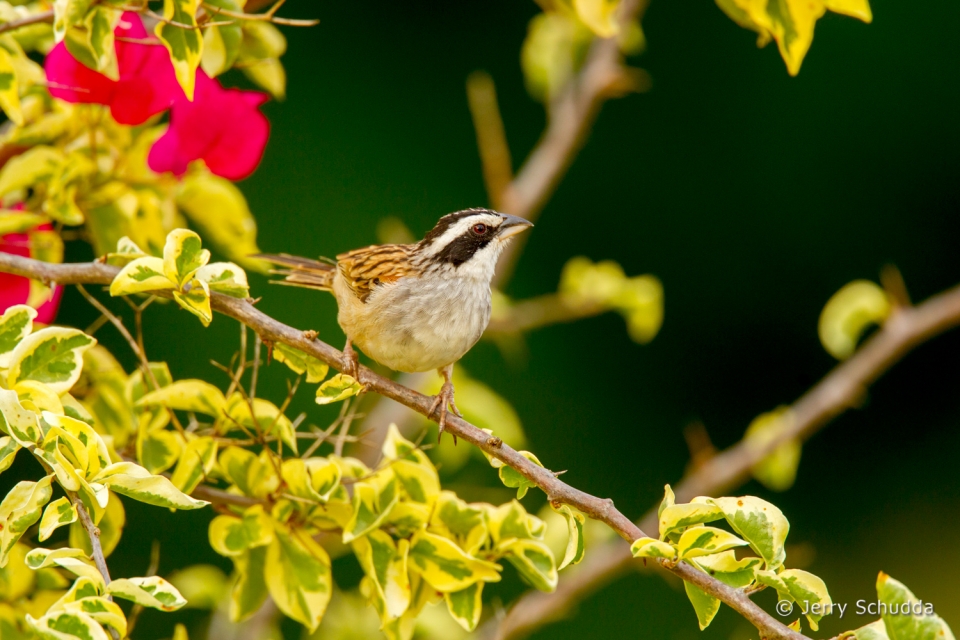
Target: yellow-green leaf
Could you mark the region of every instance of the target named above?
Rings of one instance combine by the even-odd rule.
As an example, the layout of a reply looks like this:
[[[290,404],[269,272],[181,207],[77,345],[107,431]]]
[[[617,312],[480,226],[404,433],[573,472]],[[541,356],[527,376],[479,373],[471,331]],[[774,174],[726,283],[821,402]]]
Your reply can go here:
[[[273,403],[259,398],[248,401],[238,392],[234,392],[227,400],[225,408],[227,414],[231,420],[221,422],[221,426],[227,431],[235,429],[237,423],[252,431],[260,431],[267,435],[275,435],[295,453],[298,449],[296,434],[291,421]],[[251,403],[256,420],[251,415]]]
[[[99,571],[87,557],[83,550],[72,548],[60,548],[53,550],[35,548],[26,555],[25,561],[28,567],[35,570],[56,566],[67,570],[76,575],[89,580],[96,586],[98,593],[102,593],[105,587],[103,578]]]
[[[24,338],[11,353],[7,381],[9,388],[24,380],[35,380],[46,384],[57,393],[66,393],[79,378],[83,364],[82,353],[97,343],[95,339],[76,329],[56,327],[47,327]]]
[[[6,565],[9,554],[24,532],[41,518],[43,506],[47,503],[52,495],[51,483],[53,476],[47,476],[37,482],[29,481],[20,481],[9,491],[0,504],[0,569]]]
[[[4,311],[0,319],[0,368],[9,368],[9,355],[20,342],[32,332],[32,320],[37,316],[36,310],[27,305],[13,305]]]
[[[209,287],[206,282],[200,280],[194,279],[184,286],[183,291],[173,291],[174,300],[183,308],[199,318],[204,327],[209,326],[213,318],[210,300],[210,296]]]
[[[269,544],[273,541],[274,533],[272,519],[263,511],[263,505],[258,504],[248,508],[241,517],[230,515],[221,515],[214,518],[209,527],[209,539],[212,548],[221,555],[229,557],[238,556],[243,554],[252,548]]]
[[[305,626],[312,632],[317,628],[329,602],[333,589],[329,557],[324,549],[307,534],[278,524],[273,541],[268,547],[264,575],[270,594],[280,610]]]
[[[684,531],[677,544],[677,550],[681,559],[685,559],[715,554],[740,546],[745,546],[749,543],[724,530],[706,526],[694,526]]]
[[[427,504],[431,503],[440,493],[440,482],[436,469],[425,453],[401,435],[396,425],[391,423],[382,450],[386,460],[390,461],[391,468],[400,480],[406,495],[412,501]]]
[[[483,506],[479,504],[469,504],[450,491],[442,491],[437,499],[429,524],[430,530],[452,540],[462,549],[469,554],[476,554],[487,540],[489,531],[488,525]]]
[[[109,76],[112,75],[117,63],[114,41],[114,30],[121,17],[120,11],[101,4],[93,7],[88,13],[83,21],[87,31],[87,46],[96,63],[95,68]]]
[[[261,252],[256,243],[257,229],[255,220],[241,191],[230,181],[206,172],[195,172],[185,177],[177,195],[177,205],[203,232],[205,237],[215,245],[218,250],[231,260],[250,270],[266,273],[270,266],[264,261],[248,257]]]
[[[774,570],[782,566],[785,556],[784,544],[789,530],[789,523],[778,508],[770,503],[752,496],[744,496],[738,498],[728,497],[707,500],[721,509],[729,525],[746,540],[758,555],[764,559],[768,569]]]
[[[568,566],[577,564],[583,559],[584,553],[584,546],[583,529],[585,521],[584,517],[580,512],[576,511],[568,505],[561,505],[556,511],[562,515],[566,521],[568,533],[567,544],[563,559],[557,570],[561,570]]]
[[[259,610],[267,596],[268,591],[265,579],[265,567],[267,551],[267,546],[253,548],[247,553],[234,559],[237,577],[231,593],[230,614],[231,621],[240,622]]]
[[[76,521],[78,516],[76,509],[72,502],[67,497],[62,497],[48,504],[41,519],[38,538],[41,543],[49,538],[58,527],[71,524]]]
[[[40,145],[31,148],[23,153],[10,159],[0,171],[0,196],[4,196],[11,192],[29,187],[43,180],[49,179],[54,173],[60,169],[65,159],[63,153],[57,149],[48,146]]]
[[[808,572],[796,569],[790,569],[777,573],[769,570],[756,572],[755,577],[760,584],[776,589],[781,599],[802,604],[809,624],[814,631],[818,630],[819,619],[832,612],[833,606],[826,586],[822,579]]]
[[[128,600],[140,605],[165,611],[174,611],[185,605],[186,601],[175,587],[159,576],[138,578],[120,578],[112,581],[106,588],[107,593],[117,598]]]
[[[217,442],[208,436],[200,436],[188,441],[181,454],[180,459],[171,477],[172,484],[185,494],[190,494],[211,472],[216,462]]]
[[[239,50],[242,34],[240,23],[227,20],[219,20],[216,7],[234,12],[242,12],[244,3],[233,0],[205,0],[211,8],[208,12],[212,19],[222,23],[218,26],[207,28],[204,33],[204,41],[201,66],[208,76],[215,77],[225,72],[231,68],[236,60]]]
[[[163,260],[157,257],[147,256],[130,261],[115,277],[110,286],[110,296],[116,296],[127,295],[135,293],[175,289],[176,284],[165,276],[163,269]]]
[[[202,247],[201,238],[196,232],[183,228],[171,231],[167,236],[163,253],[163,271],[167,278],[181,287],[192,280],[198,270],[209,262],[210,252]]]
[[[385,625],[399,617],[409,608],[411,593],[407,564],[408,560],[409,544],[407,540],[394,541],[388,534],[381,530],[375,530],[353,542],[352,546],[362,569],[369,579],[375,595],[374,602],[382,621]]]
[[[802,448],[800,441],[796,439],[789,439],[778,446],[751,469],[756,480],[775,491],[785,491],[793,485],[799,464]],[[788,407],[781,407],[776,410],[762,414],[753,420],[745,432],[744,441],[750,448],[765,449],[771,442],[780,438],[784,432],[791,428],[794,417]]]
[[[21,405],[16,391],[4,389],[0,389],[0,431],[9,434],[18,445],[24,447],[34,446],[40,442],[42,433],[39,424],[37,414]]]
[[[141,421],[141,428],[137,441],[137,458],[141,465],[151,474],[160,474],[172,467],[180,457],[184,446],[184,437],[177,432],[160,429],[151,432],[146,430],[146,421]]]
[[[708,627],[718,612],[721,604],[719,600],[707,594],[698,587],[688,582],[684,581],[684,586],[687,596],[694,608],[697,616],[700,629],[702,631]]]
[[[0,473],[7,470],[12,464],[15,458],[17,452],[22,447],[10,436],[0,437]]]
[[[127,622],[123,612],[117,604],[101,596],[95,596],[78,599],[72,602],[63,604],[63,609],[70,612],[85,614],[101,625],[108,625],[117,631],[119,637],[125,638],[127,631]]]
[[[529,539],[516,539],[503,547],[504,557],[515,566],[523,579],[529,584],[540,591],[551,592],[556,588],[558,581],[558,575],[555,560],[551,551],[543,541]]]
[[[157,506],[188,510],[200,508],[208,504],[206,501],[196,500],[183,493],[169,480],[162,476],[152,475],[142,467],[130,462],[119,462],[111,465],[102,471],[96,480],[116,492],[138,501]]]
[[[631,546],[631,552],[635,558],[661,558],[671,560],[677,558],[677,550],[669,543],[648,537],[643,537],[634,541]]]
[[[0,107],[10,120],[20,127],[24,122],[19,95],[19,85],[11,54],[5,49],[0,46]]]
[[[222,392],[215,386],[202,380],[194,379],[180,380],[154,391],[148,393],[142,397],[134,405],[138,407],[151,406],[163,406],[171,409],[201,413],[216,418],[221,418],[226,404],[226,400]]]
[[[517,498],[522,499],[526,494],[529,488],[537,486],[534,482],[531,481],[511,467],[504,464],[499,467],[499,475],[501,480],[506,487],[517,488]],[[542,464],[535,455],[528,451],[519,451],[518,453],[535,464],[542,467]]]
[[[66,640],[80,637],[84,640],[110,640],[110,637],[97,621],[87,614],[76,611],[60,611],[45,615],[39,619],[34,619],[30,614],[26,614],[26,621],[43,640]]]
[[[362,385],[355,379],[347,374],[339,373],[323,383],[317,390],[316,395],[316,404],[323,405],[338,402],[358,394],[363,390]]]
[[[455,621],[468,632],[472,632],[478,624],[482,610],[482,596],[483,582],[478,582],[460,591],[444,593],[444,598],[449,612]]]
[[[931,604],[922,602],[903,584],[880,571],[877,582],[877,592],[879,601],[887,605],[886,613],[881,617],[890,640],[955,640],[952,632],[944,620],[935,614]],[[904,615],[905,607],[910,613]]]
[[[382,472],[368,481],[356,482],[353,486],[353,513],[343,532],[343,542],[347,544],[371,531],[379,526],[399,499],[398,482],[392,473]]]
[[[275,25],[262,21],[245,21],[242,26],[242,39],[238,58],[241,68],[250,80],[279,100],[285,99],[286,75],[279,58],[286,52],[287,42],[281,31]]]
[[[243,299],[249,297],[249,286],[246,274],[242,268],[235,264],[227,262],[218,262],[201,267],[196,273],[196,278],[207,283],[210,290],[230,296]]]
[[[477,582],[496,582],[500,580],[501,567],[496,564],[470,556],[450,540],[421,530],[411,540],[409,557],[424,579],[437,591],[444,592],[459,591]]]
[[[695,501],[688,504],[670,504],[666,506],[662,503],[659,519],[660,540],[664,540],[670,533],[693,525],[706,523],[722,519],[724,515],[722,509],[710,503]],[[672,503],[673,499],[673,494],[671,490],[669,494]]]
[[[854,353],[859,339],[869,326],[883,323],[890,313],[891,305],[887,293],[875,283],[865,280],[857,280],[846,285],[831,297],[821,313],[819,321],[819,334],[821,342],[826,350],[837,359],[846,359]]]
[[[167,49],[170,55],[178,82],[183,89],[188,100],[193,101],[194,95],[196,73],[202,56],[203,42],[201,30],[197,26],[196,16],[200,4],[199,0],[164,0],[163,16],[166,20],[176,24],[161,22],[156,25],[155,33]]]
[[[329,370],[329,366],[318,359],[283,343],[278,342],[274,345],[273,356],[276,360],[283,363],[297,374],[306,374],[306,383],[319,383],[325,378]]]
[[[609,38],[619,33],[619,25],[616,19],[620,0],[573,0],[573,5],[579,19],[586,25],[598,36],[602,38]]]

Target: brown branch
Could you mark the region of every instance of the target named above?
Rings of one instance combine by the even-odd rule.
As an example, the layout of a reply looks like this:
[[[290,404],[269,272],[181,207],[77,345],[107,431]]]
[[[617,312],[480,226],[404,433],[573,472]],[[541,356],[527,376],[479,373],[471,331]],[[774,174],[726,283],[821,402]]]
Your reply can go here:
[[[495,85],[490,75],[484,72],[474,72],[467,78],[467,91],[468,103],[476,133],[478,149],[481,160],[483,175],[489,200],[494,209],[503,207],[502,199],[513,177],[511,157],[497,101]]]
[[[28,16],[15,20],[0,24],[0,33],[11,31],[23,27],[45,22],[52,23],[54,18],[54,14],[53,10],[47,11]]]
[[[721,495],[749,480],[752,467],[782,444],[794,439],[804,441],[846,410],[857,406],[867,388],[906,354],[921,343],[960,324],[960,287],[956,287],[931,298],[916,307],[899,307],[880,330],[848,360],[840,364],[790,407],[793,417],[788,428],[763,446],[743,441],[714,456],[692,470],[674,489],[678,502],[686,502],[698,495]],[[628,549],[620,543],[609,543],[591,551],[581,565],[551,594],[531,593],[522,597],[500,622],[496,637],[501,639],[522,637],[550,621],[567,616],[573,605],[632,569],[635,565]],[[657,529],[657,511],[654,507],[638,523],[641,528],[651,530]]]
[[[448,414],[445,428],[456,436],[474,445],[508,465],[542,489],[551,502],[571,505],[589,517],[603,522],[628,542],[646,536],[641,529],[615,507],[612,500],[595,497],[564,483],[550,470],[536,465],[502,442],[457,416]],[[339,371],[343,365],[342,352],[323,342],[305,337],[304,332],[284,324],[261,312],[247,301],[211,293],[211,306],[215,310],[239,321],[251,328],[265,341],[282,342],[317,358]],[[730,606],[750,622],[769,640],[804,640],[805,636],[791,630],[750,600],[745,594],[686,564],[663,567]],[[0,271],[61,284],[97,283],[108,284],[118,272],[119,268],[100,263],[52,264],[9,254],[0,254]],[[432,419],[432,398],[382,377],[366,367],[359,367],[359,379],[367,389],[394,400]],[[168,291],[156,295],[169,295]],[[960,307],[956,313],[960,319]]]
[[[581,319],[599,315],[611,309],[609,305],[597,303],[572,303],[560,294],[548,294],[513,303],[505,313],[493,316],[485,332],[487,334],[523,332],[549,325],[571,322]]]

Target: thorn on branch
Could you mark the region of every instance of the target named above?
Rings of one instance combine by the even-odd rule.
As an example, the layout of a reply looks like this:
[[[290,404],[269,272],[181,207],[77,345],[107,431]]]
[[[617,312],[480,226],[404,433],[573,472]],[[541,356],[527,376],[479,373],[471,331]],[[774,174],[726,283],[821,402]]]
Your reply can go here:
[[[303,336],[306,340],[311,341],[315,341],[318,337],[318,332],[314,330],[303,330]]]
[[[494,436],[492,436],[487,440],[486,444],[490,446],[495,448],[499,448],[502,446],[503,442],[501,438]]]

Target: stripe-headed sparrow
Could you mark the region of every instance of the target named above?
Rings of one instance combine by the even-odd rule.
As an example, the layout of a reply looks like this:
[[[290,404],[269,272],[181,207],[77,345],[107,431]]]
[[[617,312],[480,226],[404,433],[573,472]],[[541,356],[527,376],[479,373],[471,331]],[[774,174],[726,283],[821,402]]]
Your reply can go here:
[[[257,256],[284,267],[273,272],[285,276],[282,284],[332,291],[338,303],[338,321],[347,337],[344,353],[344,372],[358,377],[358,363],[354,345],[376,361],[394,370],[405,372],[419,372],[437,369],[445,380],[431,408],[431,415],[439,408],[440,434],[444,428],[448,407],[459,415],[454,400],[454,389],[451,381],[452,367],[478,340],[489,322],[491,311],[491,284],[497,260],[510,238],[533,225],[525,219],[485,209],[468,209],[443,216],[420,243],[376,245],[340,254],[335,261],[317,261],[283,254]]]

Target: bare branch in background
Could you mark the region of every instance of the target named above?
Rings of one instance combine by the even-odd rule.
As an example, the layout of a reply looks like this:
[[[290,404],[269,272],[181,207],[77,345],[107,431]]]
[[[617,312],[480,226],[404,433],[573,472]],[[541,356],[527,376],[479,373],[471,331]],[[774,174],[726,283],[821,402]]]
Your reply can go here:
[[[514,469],[528,480],[541,488],[552,503],[571,505],[586,515],[604,523],[628,542],[645,536],[644,532],[615,507],[612,500],[595,497],[566,484],[553,472],[532,462],[501,441],[455,415],[447,415],[446,429],[456,436],[476,446]],[[342,353],[334,347],[316,339],[308,339],[303,332],[280,322],[258,310],[248,301],[211,292],[211,305],[213,310],[236,319],[254,330],[264,341],[284,343],[319,359],[338,371],[342,368]],[[743,591],[730,587],[709,575],[682,562],[676,565],[660,563],[664,569],[697,586],[706,593],[727,604],[755,626],[769,640],[804,640],[804,636],[788,628],[753,602]],[[9,254],[0,254],[0,271],[61,284],[110,283],[120,268],[100,263],[52,264]],[[360,367],[358,375],[361,382],[368,390],[390,398],[426,416],[431,417],[433,399],[381,376],[366,367]],[[960,288],[950,292],[952,305],[946,305],[954,314],[949,323],[940,317],[940,325],[960,323]],[[156,295],[171,295],[168,291]]]
[[[779,446],[793,439],[806,440],[847,409],[856,407],[869,386],[914,348],[933,337],[960,325],[960,286],[933,297],[915,307],[899,307],[879,331],[848,360],[840,364],[791,406],[792,420],[785,429],[763,447],[744,440],[694,467],[674,488],[678,502],[686,502],[699,495],[715,496],[727,493],[750,479],[750,469]],[[488,634],[501,639],[522,637],[549,622],[569,615],[575,604],[634,568],[636,564],[627,547],[615,541],[591,551],[581,564],[561,582],[554,593],[533,593],[523,596],[499,623],[498,630],[488,629]],[[657,529],[657,510],[655,506],[638,523],[641,529],[653,530]]]

